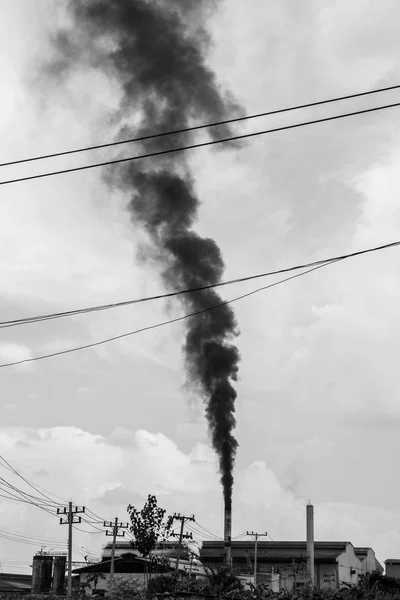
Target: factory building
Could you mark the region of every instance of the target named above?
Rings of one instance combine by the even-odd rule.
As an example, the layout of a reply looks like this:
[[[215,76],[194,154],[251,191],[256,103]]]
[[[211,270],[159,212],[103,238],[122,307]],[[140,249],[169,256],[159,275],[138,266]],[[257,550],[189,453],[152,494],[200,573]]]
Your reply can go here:
[[[369,548],[356,548],[349,542],[314,542],[314,584],[319,589],[337,589],[344,584],[357,584],[361,574],[375,570],[383,570],[381,566],[376,559],[373,550]],[[279,590],[291,590],[302,587],[310,583],[310,578],[307,568],[307,541],[293,541],[283,542],[259,541],[257,555],[257,583],[271,581],[271,575],[279,574]],[[241,576],[252,575],[254,567],[254,541],[234,541],[232,545],[232,567]],[[216,567],[224,562],[224,542],[212,541],[204,541],[200,553],[200,559],[206,567]]]
[[[400,580],[400,559],[388,559],[384,561],[385,565],[385,575],[388,577]]]
[[[372,548],[366,547],[355,547],[355,552],[356,556],[360,559],[362,568],[363,570],[363,574],[371,573],[377,571],[381,574],[383,574],[384,569],[382,565],[378,562],[375,556],[375,553]]]

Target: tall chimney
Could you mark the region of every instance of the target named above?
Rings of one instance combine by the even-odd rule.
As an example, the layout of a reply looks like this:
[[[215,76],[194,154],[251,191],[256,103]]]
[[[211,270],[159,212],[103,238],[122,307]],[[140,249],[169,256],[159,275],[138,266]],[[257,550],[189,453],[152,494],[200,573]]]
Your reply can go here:
[[[307,569],[311,585],[314,586],[314,509],[313,505],[309,503],[306,508],[306,525],[307,547]]]
[[[226,501],[224,509],[224,544],[225,558],[225,562],[227,566],[232,567],[231,539],[232,515],[232,507],[230,501],[228,504]]]

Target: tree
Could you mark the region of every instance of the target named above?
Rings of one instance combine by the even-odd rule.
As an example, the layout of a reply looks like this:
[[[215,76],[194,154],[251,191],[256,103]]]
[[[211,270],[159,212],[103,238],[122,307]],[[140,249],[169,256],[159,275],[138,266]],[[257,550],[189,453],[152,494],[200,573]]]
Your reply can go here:
[[[158,507],[157,499],[155,495],[149,494],[146,502],[144,506],[140,511],[130,504],[127,509],[130,517],[131,523],[130,529],[134,537],[133,546],[136,549],[146,558],[156,546],[160,542],[166,541],[169,536],[174,517],[170,516],[164,521],[166,510]]]

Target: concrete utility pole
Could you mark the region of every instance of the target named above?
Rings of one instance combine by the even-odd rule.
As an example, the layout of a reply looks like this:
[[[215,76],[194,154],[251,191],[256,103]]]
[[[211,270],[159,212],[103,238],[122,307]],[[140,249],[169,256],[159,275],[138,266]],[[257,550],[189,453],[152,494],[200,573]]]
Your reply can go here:
[[[68,566],[67,593],[67,598],[70,600],[72,596],[72,532],[73,524],[80,523],[82,522],[81,516],[76,519],[78,520],[74,520],[74,515],[85,512],[85,507],[76,507],[78,506],[73,507],[72,502],[69,502],[68,509],[65,506],[63,509],[57,508],[57,514],[60,515],[62,514],[67,516],[67,519],[60,518],[60,524],[68,524],[68,560],[67,558]]]
[[[182,541],[184,539],[192,539],[192,534],[183,533],[185,521],[195,521],[194,515],[188,516],[181,515],[176,513],[172,516],[174,520],[181,520],[181,527],[179,537],[178,551],[177,555],[175,571],[178,572],[181,551]],[[178,535],[173,533],[170,536],[175,537]]]
[[[114,576],[115,568],[115,557],[116,537],[125,537],[125,530],[119,535],[119,529],[128,529],[129,525],[128,523],[118,523],[118,517],[116,517],[113,524],[111,521],[104,521],[103,526],[108,528],[112,528],[112,530],[106,530],[106,536],[113,536],[112,549],[110,570],[109,583],[109,594],[112,594]]]
[[[246,532],[247,537],[248,536],[253,536],[255,540],[254,561],[254,584],[256,587],[257,581],[257,561],[258,543],[258,539],[259,537],[268,536],[267,532],[263,533],[259,533],[255,532],[251,531],[253,532]]]

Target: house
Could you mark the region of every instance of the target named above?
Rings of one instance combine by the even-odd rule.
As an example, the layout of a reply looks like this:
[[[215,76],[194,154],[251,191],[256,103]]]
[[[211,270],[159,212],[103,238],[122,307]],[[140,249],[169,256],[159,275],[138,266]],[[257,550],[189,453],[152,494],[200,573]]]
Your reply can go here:
[[[344,584],[357,584],[360,575],[364,573],[370,565],[375,566],[375,555],[367,552],[361,559],[356,553],[354,546],[348,541],[341,542],[314,542],[314,580],[317,588],[337,589]],[[259,541],[257,555],[257,580],[260,584],[264,579],[267,583],[272,573],[279,573],[281,590],[300,588],[309,582],[307,570],[307,546],[305,541],[274,542],[270,541]],[[232,546],[232,567],[241,575],[251,574],[254,567],[254,541],[233,541]],[[200,559],[206,567],[214,567],[224,562],[224,542],[212,541],[204,541],[200,553]]]
[[[400,579],[400,559],[388,559],[384,561],[385,565],[385,575],[392,578],[396,579]]]
[[[165,557],[163,563],[159,564],[152,562],[150,558],[144,558],[139,556],[133,552],[129,552],[121,555],[114,560],[114,581],[116,586],[123,584],[136,584],[144,587],[148,573],[173,572],[176,566],[176,559]],[[74,570],[73,573],[79,580],[79,588],[85,588],[87,594],[90,595],[94,592],[100,592],[108,590],[111,559],[107,558],[103,558],[100,562],[91,564]],[[178,574],[182,577],[190,577],[195,579],[199,577],[206,577],[205,569],[197,559],[182,558],[179,562]]]

